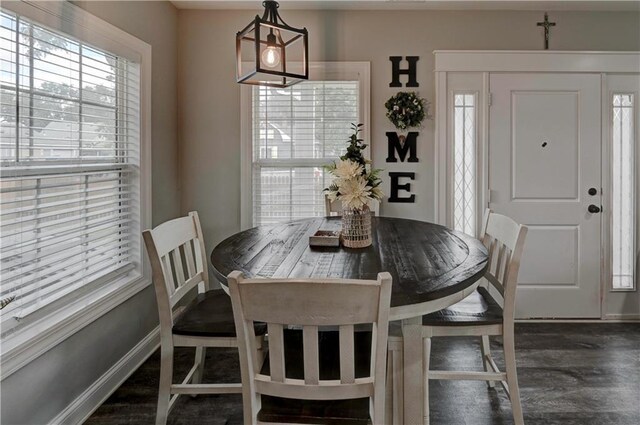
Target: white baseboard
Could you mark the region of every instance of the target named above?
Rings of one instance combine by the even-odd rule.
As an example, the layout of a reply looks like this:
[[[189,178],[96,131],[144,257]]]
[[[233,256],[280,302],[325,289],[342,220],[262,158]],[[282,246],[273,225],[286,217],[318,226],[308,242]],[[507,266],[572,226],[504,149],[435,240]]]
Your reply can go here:
[[[105,373],[52,420],[50,424],[80,424],[87,420],[92,413],[134,372],[151,356],[159,346],[160,342],[159,335],[159,327],[156,327],[124,356]]]

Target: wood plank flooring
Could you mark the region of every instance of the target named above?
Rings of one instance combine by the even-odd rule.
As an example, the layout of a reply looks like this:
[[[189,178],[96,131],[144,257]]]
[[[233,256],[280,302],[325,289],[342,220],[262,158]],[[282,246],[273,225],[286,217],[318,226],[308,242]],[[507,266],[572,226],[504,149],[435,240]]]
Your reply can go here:
[[[516,324],[516,354],[524,415],[526,424],[553,425],[636,425],[640,424],[640,323],[616,324],[527,324]],[[431,424],[436,425],[471,425],[512,424],[510,404],[502,389],[489,390],[483,382],[471,382],[431,381],[430,386]],[[155,352],[86,422],[90,425],[107,424],[150,424],[154,422],[159,371],[159,352]],[[169,424],[242,424],[241,396],[237,395],[182,397],[169,417]],[[453,368],[481,370],[479,338],[436,338],[432,345],[432,368]],[[236,352],[229,349],[209,349],[204,382],[223,381],[239,381],[239,364]],[[185,376],[193,360],[193,349],[178,349],[176,356],[175,382]],[[501,339],[494,338],[492,345],[498,365],[502,368]]]

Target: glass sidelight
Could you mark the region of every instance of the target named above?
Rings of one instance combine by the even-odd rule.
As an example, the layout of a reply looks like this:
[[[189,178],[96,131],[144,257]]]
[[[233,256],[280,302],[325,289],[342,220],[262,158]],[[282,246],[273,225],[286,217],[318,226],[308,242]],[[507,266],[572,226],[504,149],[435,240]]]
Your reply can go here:
[[[612,112],[612,209],[611,213],[612,223],[612,289],[617,290],[633,290],[635,286],[635,201],[635,156],[634,147],[635,141],[634,116],[635,100],[633,94],[613,94]]]
[[[454,166],[453,187],[453,219],[454,229],[476,237],[476,103],[476,94],[466,94],[456,93],[454,97],[454,112],[453,116],[454,140],[453,162]]]

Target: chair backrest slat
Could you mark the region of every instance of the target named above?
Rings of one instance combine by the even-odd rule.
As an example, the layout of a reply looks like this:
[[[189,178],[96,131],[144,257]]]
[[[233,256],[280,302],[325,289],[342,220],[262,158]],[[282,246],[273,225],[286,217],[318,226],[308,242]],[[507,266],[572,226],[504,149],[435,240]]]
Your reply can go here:
[[[269,323],[267,329],[269,337],[269,357],[270,373],[272,381],[279,382],[285,382],[285,369],[284,346],[283,324]]]
[[[167,254],[163,256],[162,255],[161,260],[163,264],[163,268],[165,275],[165,279],[167,283],[170,295],[175,291],[176,286],[175,281],[173,274],[173,270],[169,254]]]
[[[183,245],[185,257],[186,257],[187,271],[189,276],[194,276],[197,272],[194,259],[195,259],[195,255],[192,244],[192,241],[188,241]]]
[[[341,383],[346,384],[350,384],[355,382],[355,363],[354,340],[354,325],[343,325],[339,327],[339,338],[340,360],[340,375]]]
[[[238,271],[229,274],[228,281],[232,301],[242,368],[243,390],[255,399],[257,393],[291,398],[324,400],[354,398],[370,396],[374,398],[374,411],[383,412],[387,338],[391,284],[391,276],[387,273],[378,274],[378,281],[348,280],[245,279]],[[334,378],[327,380],[320,379],[319,331],[322,326],[339,327],[340,381]],[[355,377],[354,324],[372,324],[371,371],[368,377]],[[288,325],[295,329],[302,328],[303,379],[286,379],[285,340],[286,335],[283,330]],[[269,338],[269,376],[260,373],[259,355],[253,342],[254,322],[267,322]]]
[[[317,326],[307,325],[303,327],[303,341],[304,353],[303,357],[304,369],[304,380],[306,385],[317,385],[319,382],[319,353],[318,330]]]
[[[201,258],[204,244],[198,216],[196,212],[192,212],[187,216],[168,221],[151,230],[144,230],[143,235],[153,273],[153,278],[159,310],[161,329],[163,335],[170,335],[174,314],[173,307],[186,295],[197,286],[201,292],[209,289],[208,274],[205,261]],[[197,255],[192,247],[197,247]]]
[[[185,278],[182,261],[183,259],[182,255],[180,251],[180,246],[170,252],[173,261],[176,281],[176,287],[178,288],[185,283]]]

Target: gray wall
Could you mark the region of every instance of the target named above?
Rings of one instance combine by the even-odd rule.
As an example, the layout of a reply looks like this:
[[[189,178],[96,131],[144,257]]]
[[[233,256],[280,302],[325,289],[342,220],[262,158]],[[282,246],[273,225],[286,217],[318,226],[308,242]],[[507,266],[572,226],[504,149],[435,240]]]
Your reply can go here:
[[[300,11],[282,10],[283,19],[292,25],[309,28],[311,61],[371,61],[371,140],[374,165],[389,171],[403,170],[416,171],[416,180],[412,187],[417,199],[415,204],[383,204],[381,214],[428,220],[433,220],[434,121],[427,121],[418,138],[418,164],[386,164],[386,132],[394,129],[385,116],[384,102],[399,89],[390,88],[390,55],[420,55],[418,66],[419,92],[433,103],[435,93],[433,69],[434,65],[433,51],[442,49],[533,50],[541,49],[543,43],[542,30],[535,25],[543,17],[543,12],[513,11]],[[182,211],[199,210],[208,250],[220,241],[240,229],[240,86],[235,83],[235,33],[246,25],[256,12],[247,10],[222,11],[181,10],[179,16],[178,62],[182,203]],[[551,48],[561,50],[640,50],[640,14],[631,12],[553,12],[550,18],[558,24],[552,29]],[[389,194],[389,179],[385,176],[385,192]]]
[[[240,114],[239,89],[234,76],[234,35],[255,15],[255,11],[178,11],[168,2],[80,2],[74,2],[97,16],[150,43],[153,48],[152,88],[153,164],[153,223],[157,224],[191,210],[199,210],[209,249],[240,228]],[[370,61],[372,66],[372,111],[371,130],[374,162],[390,171],[409,168],[406,164],[393,167],[383,162],[386,155],[384,132],[392,129],[384,115],[383,102],[397,90],[388,88],[390,73],[388,55],[419,55],[420,93],[430,101],[434,101],[433,60],[432,51],[438,49],[539,49],[542,42],[540,30],[534,25],[543,15],[539,12],[349,11],[286,11],[282,12],[287,22],[309,28],[311,60]],[[40,424],[50,420],[87,388],[156,326],[157,318],[153,289],[143,291],[2,382],[2,424]],[[567,50],[640,50],[640,15],[636,13],[586,13],[556,12],[550,17],[559,24],[552,31],[551,48]],[[418,174],[414,187],[418,202],[413,205],[383,205],[383,214],[432,220],[433,184],[433,122],[427,122],[419,138],[419,164],[415,167]]]
[[[34,361],[2,381],[1,403],[2,407],[0,423],[8,425],[19,424],[35,425],[47,423],[66,407],[156,327],[158,320],[153,288],[149,287],[92,323]],[[178,11],[170,2],[74,2],[84,9],[147,42],[152,46],[152,115],[153,207],[153,224],[179,216],[180,211],[179,201],[177,115],[177,33]]]

